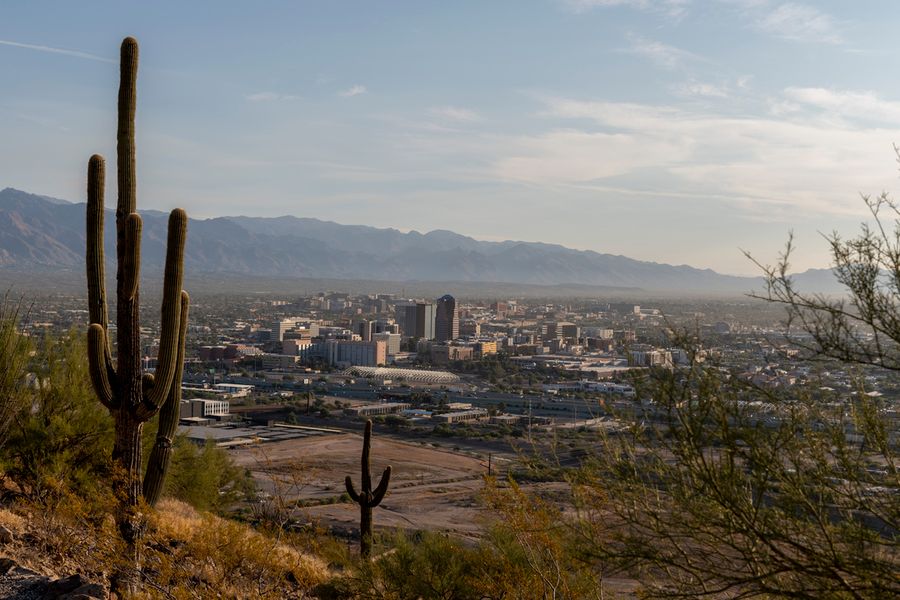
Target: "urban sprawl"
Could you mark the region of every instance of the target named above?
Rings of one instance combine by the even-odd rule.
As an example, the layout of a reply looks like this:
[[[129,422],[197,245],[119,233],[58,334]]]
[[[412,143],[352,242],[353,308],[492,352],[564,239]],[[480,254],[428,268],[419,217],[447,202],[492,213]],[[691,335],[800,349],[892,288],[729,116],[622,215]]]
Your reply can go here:
[[[336,425],[371,418],[402,428],[453,435],[479,428],[497,435],[521,435],[524,430],[608,426],[615,413],[653,400],[639,397],[633,384],[635,375],[650,368],[672,368],[694,361],[712,361],[763,389],[812,384],[816,389],[882,397],[886,420],[895,423],[900,384],[892,373],[808,359],[784,332],[782,309],[749,298],[730,301],[658,300],[650,307],[626,301],[505,299],[459,301],[448,293],[436,299],[404,298],[397,295],[324,292],[302,297],[201,296],[192,310],[181,409],[182,431],[199,442],[211,438],[226,446],[282,439],[288,430],[266,436],[247,426],[289,427],[301,422],[329,420]],[[55,299],[34,309],[30,329],[76,327],[84,318],[83,299]],[[144,349],[146,367],[152,369],[157,350],[151,331]],[[690,348],[678,344],[685,337],[697,340]],[[146,323],[158,321],[147,314]]]

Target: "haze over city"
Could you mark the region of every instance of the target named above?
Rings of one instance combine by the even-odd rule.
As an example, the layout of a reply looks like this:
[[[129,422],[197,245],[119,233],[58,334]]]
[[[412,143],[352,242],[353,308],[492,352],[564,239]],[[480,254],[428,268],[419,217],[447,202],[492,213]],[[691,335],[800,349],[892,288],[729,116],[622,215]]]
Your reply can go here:
[[[885,2],[784,2],[760,0],[532,0],[511,2],[341,2],[89,3],[15,3],[3,7],[0,22],[1,132],[1,186],[83,202],[85,159],[92,151],[114,156],[116,59],[122,31],[137,36],[143,43],[138,120],[140,203],[145,210],[183,206],[192,217],[292,215],[421,232],[445,228],[477,239],[538,241],[735,274],[759,274],[740,249],[771,262],[792,229],[797,236],[796,270],[828,266],[827,246],[817,232],[854,232],[867,211],[859,195],[897,189],[895,142],[900,141],[900,87],[890,75],[899,43],[893,30],[900,7]]]

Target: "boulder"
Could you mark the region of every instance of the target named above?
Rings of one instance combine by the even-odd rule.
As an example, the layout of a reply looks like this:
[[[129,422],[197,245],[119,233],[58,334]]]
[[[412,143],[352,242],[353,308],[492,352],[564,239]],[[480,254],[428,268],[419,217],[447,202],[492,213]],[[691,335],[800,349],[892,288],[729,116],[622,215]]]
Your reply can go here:
[[[0,559],[0,575],[5,575],[11,571],[17,564],[12,558],[4,557]]]
[[[44,596],[45,600],[52,600],[69,593],[78,588],[86,584],[80,574],[75,574],[70,576],[57,579],[49,583]]]
[[[11,531],[6,527],[0,524],[0,543],[4,544],[8,544],[14,541],[15,537],[12,531]]]
[[[89,583],[79,587],[68,593],[58,597],[57,600],[106,600],[109,596],[108,592],[102,585],[94,583]]]

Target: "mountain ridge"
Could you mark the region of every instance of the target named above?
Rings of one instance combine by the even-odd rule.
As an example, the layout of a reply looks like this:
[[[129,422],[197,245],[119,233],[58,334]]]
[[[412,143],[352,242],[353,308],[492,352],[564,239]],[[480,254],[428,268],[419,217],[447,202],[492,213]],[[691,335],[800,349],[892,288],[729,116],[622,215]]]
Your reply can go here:
[[[636,260],[625,256],[586,250],[574,250],[558,244],[509,240],[499,242],[479,240],[440,228],[424,233],[360,225],[345,225],[312,217],[284,216],[278,217],[225,216],[190,220],[186,256],[186,269],[202,273],[297,278],[323,278],[398,281],[449,281],[539,285],[577,285],[679,292],[745,292],[762,287],[762,278],[719,274],[711,269]],[[0,190],[0,269],[83,270],[84,234],[84,204],[7,188]],[[147,269],[161,268],[165,256],[166,213],[150,210],[141,212],[144,219],[142,256]],[[839,288],[828,284],[829,269],[812,269],[796,276],[815,284],[817,292],[835,293]],[[108,256],[114,256],[114,211],[107,208],[105,244]]]

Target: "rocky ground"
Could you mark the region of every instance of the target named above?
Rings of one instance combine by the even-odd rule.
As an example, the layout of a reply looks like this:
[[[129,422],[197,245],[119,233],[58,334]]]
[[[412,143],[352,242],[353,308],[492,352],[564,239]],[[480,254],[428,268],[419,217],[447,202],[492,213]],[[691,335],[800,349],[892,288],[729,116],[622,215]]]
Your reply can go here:
[[[0,559],[0,599],[33,600],[101,600],[109,598],[109,592],[104,584],[89,581],[87,577],[81,574],[62,576],[44,574],[22,565],[14,558],[3,555]],[[0,524],[0,554],[15,549],[18,534]]]

